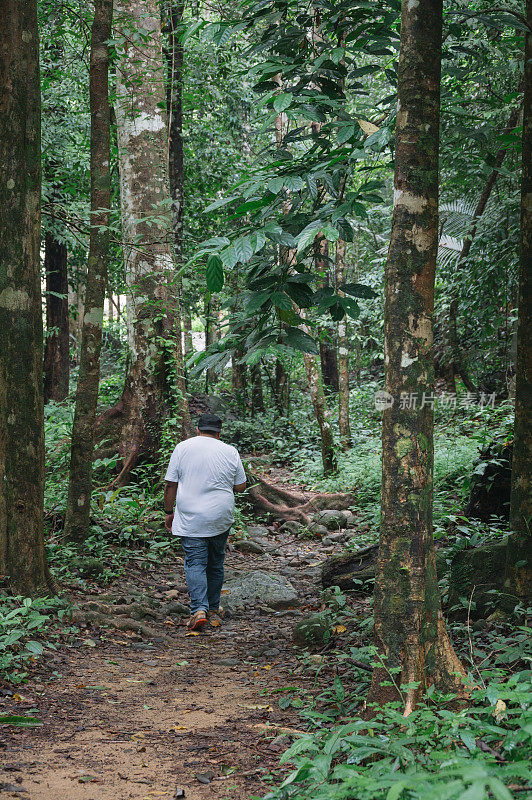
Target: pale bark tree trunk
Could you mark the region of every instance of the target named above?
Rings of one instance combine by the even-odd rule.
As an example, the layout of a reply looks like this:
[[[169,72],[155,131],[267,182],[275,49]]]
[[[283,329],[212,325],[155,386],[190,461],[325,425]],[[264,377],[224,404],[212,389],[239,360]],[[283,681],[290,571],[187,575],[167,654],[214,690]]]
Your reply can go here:
[[[45,256],[44,263],[46,279],[46,323],[47,333],[44,356],[44,402],[51,400],[59,402],[67,397],[69,389],[69,336],[68,301],[67,249],[65,244],[57,240],[48,233],[45,238]]]
[[[131,365],[122,396],[116,406],[100,416],[99,425],[101,434],[120,428],[119,454],[122,458],[122,468],[114,483],[126,484],[132,469],[143,455],[151,455],[159,446],[161,421],[164,415],[165,349],[163,342],[174,322],[170,287],[173,277],[173,262],[170,243],[171,217],[169,207],[167,131],[164,111],[165,95],[160,13],[157,0],[124,0],[119,4],[120,16],[117,29],[124,33],[125,43],[121,46],[117,68],[116,109],[120,175],[120,187],[126,283],[128,287],[128,329],[131,348]],[[147,32],[138,38],[130,34],[132,29]]]
[[[41,168],[39,47],[36,0],[5,0],[0,6],[0,85],[4,88],[0,118],[0,327],[3,339],[0,351],[0,572],[8,577],[14,590],[27,595],[51,589],[51,582],[46,568],[43,533],[44,461],[44,429],[42,375],[43,359],[43,336],[39,255]]]
[[[530,598],[532,591],[532,345],[531,341],[532,321],[532,33],[527,33],[525,40],[525,67],[522,154],[521,215],[521,246],[519,279],[514,440],[513,450],[510,513],[510,526],[512,533],[508,541],[506,571],[506,585],[511,592],[522,598]],[[527,0],[526,9],[528,25],[532,31],[532,0]]]
[[[184,2],[170,3],[169,14],[168,82],[167,100],[169,120],[168,126],[169,138],[169,185],[172,204],[173,247],[175,270],[175,276],[172,284],[173,328],[170,332],[174,339],[174,346],[176,377],[176,394],[178,418],[180,419],[180,435],[183,440],[193,434],[187,396],[182,335],[182,304],[183,232],[184,188],[184,169],[182,95],[184,60],[184,47],[181,40],[184,9]]]
[[[433,471],[433,413],[430,399],[433,394],[433,338],[432,325],[435,268],[438,239],[438,167],[442,8],[442,0],[424,0],[420,4],[403,0],[398,78],[398,101],[395,160],[395,197],[391,237],[385,273],[385,360],[386,388],[394,404],[384,412],[381,530],[374,599],[376,658],[382,665],[374,669],[368,704],[379,704],[391,699],[402,701],[405,715],[409,715],[429,684],[445,691],[464,691],[460,679],[465,673],[453,649],[442,616],[435,561],[432,527]],[[416,408],[410,408],[403,398],[417,397]]]
[[[338,376],[339,430],[340,442],[343,449],[347,450],[352,446],[349,413],[349,341],[347,331],[347,315],[337,322],[338,346]],[[345,296],[344,292],[338,287],[345,282],[346,274],[346,243],[339,238],[336,243],[335,263],[337,292],[339,296]]]
[[[108,85],[109,55],[108,41],[111,35],[113,0],[95,0],[91,39],[90,66],[91,152],[91,223],[80,363],[71,446],[69,485],[64,534],[68,540],[84,540],[89,533],[95,422],[99,388],[101,343],[109,245],[110,189],[110,114]]]

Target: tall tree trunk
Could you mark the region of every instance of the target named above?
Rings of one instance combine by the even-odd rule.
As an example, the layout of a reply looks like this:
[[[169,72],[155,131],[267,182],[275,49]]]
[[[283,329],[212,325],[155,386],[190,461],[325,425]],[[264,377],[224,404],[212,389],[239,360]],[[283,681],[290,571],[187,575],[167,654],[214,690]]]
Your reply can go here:
[[[67,398],[69,387],[69,334],[68,301],[67,249],[65,244],[56,240],[51,234],[47,233],[45,239],[45,256],[44,263],[46,278],[46,323],[47,333],[44,356],[44,402],[51,400],[59,402]]]
[[[386,388],[394,404],[384,412],[381,530],[374,599],[376,658],[382,665],[374,669],[368,703],[382,703],[391,699],[401,701],[408,716],[429,684],[450,692],[462,690],[456,673],[465,674],[449,640],[442,614],[436,573],[432,526],[433,470],[433,346],[432,322],[438,234],[438,164],[442,10],[442,0],[424,0],[420,4],[403,0],[398,78],[398,101],[395,160],[395,199],[390,243],[385,272],[385,360]],[[414,409],[404,400],[412,396],[418,400]]]
[[[58,233],[63,231],[64,225],[56,219],[55,204],[62,199],[62,180],[60,159],[57,152],[52,151],[50,155],[45,156],[43,166],[49,189],[48,212],[48,224],[45,235],[45,255],[44,262],[46,286],[46,330],[44,360],[44,399],[45,405],[49,400],[62,401],[68,396],[69,384],[69,347],[68,302],[67,250],[65,244],[58,237]],[[45,78],[54,93],[54,86],[61,77],[64,67],[64,15],[60,9],[51,10],[50,19],[52,23],[51,36],[46,46],[44,72]],[[46,109],[48,119],[52,118],[56,125],[65,124],[65,108],[63,103],[56,102]]]
[[[91,152],[91,223],[80,363],[72,437],[68,497],[65,524],[65,538],[78,541],[86,538],[89,532],[95,421],[99,387],[101,343],[109,245],[110,189],[110,111],[108,86],[109,52],[108,41],[111,35],[113,0],[95,0],[91,39],[90,66]]]
[[[510,526],[512,533],[508,541],[506,569],[506,585],[511,592],[522,598],[530,598],[532,591],[532,344],[531,340],[532,322],[532,33],[528,32],[525,39],[525,71],[522,150],[521,221],[521,247],[519,277],[514,439],[512,465],[510,513]],[[526,9],[528,25],[532,31],[532,0],[527,0]]]
[[[349,449],[352,444],[349,415],[349,341],[347,333],[347,316],[345,316],[337,323],[338,339],[338,379],[339,387],[338,391],[339,413],[339,431],[341,447],[345,450]],[[346,244],[342,239],[338,239],[336,243],[335,265],[336,271],[336,289],[339,296],[345,296],[345,294],[339,287],[346,280]]]
[[[167,103],[169,119],[169,183],[172,208],[173,248],[175,273],[172,285],[174,354],[176,371],[177,411],[180,422],[180,435],[183,440],[194,433],[188,403],[185,375],[182,331],[182,303],[183,237],[184,180],[184,171],[182,95],[184,60],[183,32],[182,28],[184,9],[184,2],[170,3],[169,16],[169,47],[167,52],[168,72],[168,80]]]
[[[51,587],[45,561],[43,530],[44,462],[44,430],[42,381],[43,341],[39,256],[41,167],[39,49],[36,0],[5,0],[0,5],[0,85],[4,88],[0,118],[0,326],[3,339],[0,351],[0,573],[7,575],[15,591],[28,595]]]
[[[119,157],[122,224],[126,279],[128,290],[128,327],[131,349],[131,365],[120,401],[99,418],[99,428],[102,436],[120,429],[119,454],[122,458],[122,469],[114,482],[119,485],[127,483],[132,469],[142,455],[151,455],[159,447],[161,422],[164,416],[165,362],[165,340],[174,320],[170,286],[173,275],[173,262],[168,232],[172,228],[169,212],[168,162],[164,75],[159,7],[156,0],[121,0],[117,29],[124,32],[124,43],[120,49],[117,68],[116,109]],[[131,35],[131,28],[143,31],[140,37]]]

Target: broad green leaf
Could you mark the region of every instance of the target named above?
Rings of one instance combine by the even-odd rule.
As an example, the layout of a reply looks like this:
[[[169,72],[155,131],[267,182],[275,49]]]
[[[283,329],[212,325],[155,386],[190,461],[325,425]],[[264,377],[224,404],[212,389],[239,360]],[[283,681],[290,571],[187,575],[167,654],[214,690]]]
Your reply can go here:
[[[292,103],[293,97],[292,93],[288,92],[286,93],[282,93],[276,96],[273,104],[274,108],[277,113],[281,113],[285,111]]]
[[[244,236],[234,240],[233,247],[237,262],[246,263],[253,255],[253,248],[250,236]]]
[[[220,292],[224,283],[224,277],[222,261],[218,255],[212,254],[208,259],[206,269],[206,281],[208,290],[212,292]]]
[[[295,349],[300,351],[317,355],[319,351],[314,339],[299,328],[291,327],[286,329],[285,334],[285,340],[286,344]]]

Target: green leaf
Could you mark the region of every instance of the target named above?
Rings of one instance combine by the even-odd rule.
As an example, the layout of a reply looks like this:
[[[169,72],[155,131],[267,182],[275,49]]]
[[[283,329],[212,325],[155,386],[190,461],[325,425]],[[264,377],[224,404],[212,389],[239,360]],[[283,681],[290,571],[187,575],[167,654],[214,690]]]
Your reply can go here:
[[[277,113],[281,113],[285,111],[292,103],[293,97],[292,93],[288,92],[286,93],[282,93],[276,96],[273,103],[274,108]]]
[[[10,715],[0,716],[0,725],[12,725],[18,727],[28,727],[39,726],[43,724],[42,721],[34,717]]]
[[[337,138],[338,144],[342,144],[348,141],[355,135],[356,131],[355,126],[351,124],[340,127],[338,131]]]
[[[356,297],[367,299],[373,299],[379,296],[371,287],[366,285],[357,283],[348,283],[340,286],[339,288],[347,294]]]
[[[222,260],[218,255],[213,254],[208,258],[206,270],[206,281],[208,290],[212,292],[218,292],[222,289],[224,282],[224,276]]]
[[[233,244],[234,252],[235,253],[237,262],[246,263],[253,255],[253,248],[250,236],[243,236],[235,240]]]
[[[313,242],[321,227],[321,222],[319,221],[314,221],[308,225],[296,236],[297,252],[300,253]]]
[[[31,640],[26,643],[25,648],[26,650],[35,655],[41,655],[44,651],[43,645],[39,642]]]
[[[288,327],[285,332],[285,343],[289,346],[296,350],[317,355],[319,352],[318,348],[313,338],[300,329],[293,327]]]

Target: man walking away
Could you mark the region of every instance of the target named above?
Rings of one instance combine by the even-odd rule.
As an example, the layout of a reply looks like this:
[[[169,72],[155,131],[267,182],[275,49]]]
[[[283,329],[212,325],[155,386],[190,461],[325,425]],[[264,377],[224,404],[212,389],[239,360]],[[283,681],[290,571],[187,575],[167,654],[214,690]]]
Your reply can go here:
[[[245,491],[246,477],[238,451],[232,446],[220,441],[222,422],[220,418],[210,413],[205,413],[198,419],[197,436],[179,443],[174,450],[169,463],[164,494],[165,526],[175,536],[180,536],[185,555],[184,568],[191,604],[191,616],[187,627],[192,630],[200,630],[210,621],[213,626],[220,626],[220,599],[224,573],[225,547],[234,518],[234,493]]]

